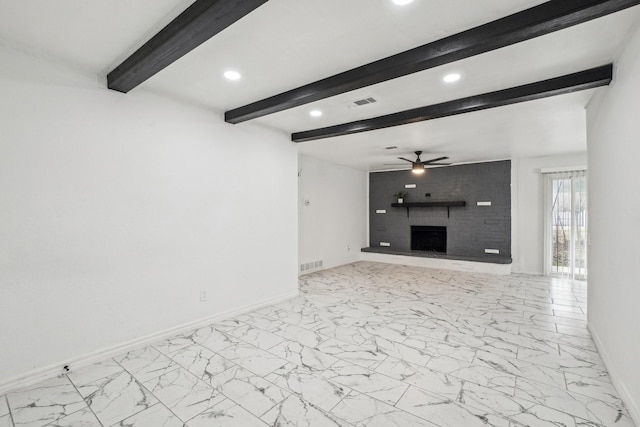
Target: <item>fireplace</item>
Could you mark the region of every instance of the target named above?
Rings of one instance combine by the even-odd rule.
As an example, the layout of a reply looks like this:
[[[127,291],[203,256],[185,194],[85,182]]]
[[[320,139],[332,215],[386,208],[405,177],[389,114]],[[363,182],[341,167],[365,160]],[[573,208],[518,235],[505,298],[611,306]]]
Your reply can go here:
[[[411,250],[447,253],[447,234],[446,227],[436,226],[411,226]]]

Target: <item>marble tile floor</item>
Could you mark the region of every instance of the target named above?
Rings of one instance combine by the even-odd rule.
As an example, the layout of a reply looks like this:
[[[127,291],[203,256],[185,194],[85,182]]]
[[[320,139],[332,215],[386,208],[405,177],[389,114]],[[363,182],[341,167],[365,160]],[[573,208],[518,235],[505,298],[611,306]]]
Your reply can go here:
[[[128,427],[303,426],[407,427],[427,426],[454,427],[495,426],[630,427],[634,426],[614,388],[586,328],[586,285],[581,282],[523,275],[497,276],[362,262],[303,276],[300,280],[300,297],[205,327],[0,397],[0,427],[47,426],[72,427],[115,426]]]

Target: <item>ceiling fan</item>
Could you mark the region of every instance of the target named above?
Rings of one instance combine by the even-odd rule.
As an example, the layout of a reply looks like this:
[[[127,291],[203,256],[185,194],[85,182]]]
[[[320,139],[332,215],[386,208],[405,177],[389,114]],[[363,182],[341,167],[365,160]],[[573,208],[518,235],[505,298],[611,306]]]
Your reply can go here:
[[[406,161],[412,163],[412,172],[416,174],[420,174],[424,173],[425,166],[436,165],[449,165],[452,163],[440,163],[440,161],[448,159],[448,157],[441,157],[423,161],[419,158],[423,151],[415,151],[417,158],[415,161],[402,157],[398,157],[398,159]]]

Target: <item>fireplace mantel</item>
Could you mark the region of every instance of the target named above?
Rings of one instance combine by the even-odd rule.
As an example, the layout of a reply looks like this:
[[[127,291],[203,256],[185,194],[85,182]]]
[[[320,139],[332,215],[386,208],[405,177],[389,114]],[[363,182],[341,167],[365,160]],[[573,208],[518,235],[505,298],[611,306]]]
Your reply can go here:
[[[407,217],[409,217],[410,208],[422,208],[447,207],[447,217],[451,216],[450,215],[450,207],[462,207],[466,206],[466,201],[442,201],[438,202],[419,202],[397,203],[392,203],[391,206],[396,207],[407,208]]]

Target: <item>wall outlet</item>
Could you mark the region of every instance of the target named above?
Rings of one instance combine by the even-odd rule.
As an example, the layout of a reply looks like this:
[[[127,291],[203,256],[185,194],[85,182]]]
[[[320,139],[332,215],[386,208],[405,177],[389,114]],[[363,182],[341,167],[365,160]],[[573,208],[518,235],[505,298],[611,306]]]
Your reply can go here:
[[[386,210],[376,210],[376,214],[386,214]]]
[[[200,292],[200,302],[206,302],[207,300],[207,294],[206,290],[202,289]]]

